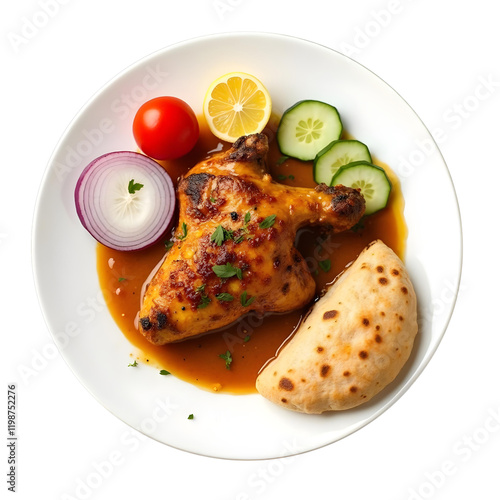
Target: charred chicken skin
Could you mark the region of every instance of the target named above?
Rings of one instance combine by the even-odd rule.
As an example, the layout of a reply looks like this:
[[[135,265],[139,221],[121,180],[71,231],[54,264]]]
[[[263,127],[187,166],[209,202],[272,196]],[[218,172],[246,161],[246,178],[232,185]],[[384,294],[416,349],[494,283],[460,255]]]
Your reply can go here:
[[[342,186],[328,187],[323,184],[314,189],[289,187],[273,181],[266,168],[268,146],[267,137],[260,133],[239,138],[228,151],[215,155],[193,167],[180,181],[178,186],[179,220],[172,247],[146,289],[139,316],[139,330],[151,343],[159,345],[177,341],[221,328],[230,324],[249,311],[282,313],[306,306],[315,296],[315,283],[303,258],[294,246],[296,231],[304,225],[326,225],[334,232],[347,230],[357,223],[365,211],[365,202],[358,190]]]

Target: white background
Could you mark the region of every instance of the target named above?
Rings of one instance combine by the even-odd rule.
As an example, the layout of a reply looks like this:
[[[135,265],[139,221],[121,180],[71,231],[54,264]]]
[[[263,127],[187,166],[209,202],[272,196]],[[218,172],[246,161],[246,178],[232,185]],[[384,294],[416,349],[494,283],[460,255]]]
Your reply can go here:
[[[498,317],[500,269],[497,256],[499,161],[500,72],[498,15],[491,0],[455,2],[451,0],[266,1],[260,0],[127,1],[27,0],[3,3],[1,21],[2,76],[0,80],[2,154],[0,185],[0,269],[3,407],[9,382],[18,385],[17,499],[158,498],[226,500],[324,498],[390,500],[500,498],[498,475],[500,460],[500,324]],[[319,450],[284,460],[260,461],[232,461],[206,458],[175,450],[146,438],[131,440],[128,427],[108,412],[82,387],[57,353],[42,317],[34,288],[31,265],[31,229],[37,191],[51,153],[68,124],[93,93],[129,65],[164,46],[199,35],[230,31],[264,31],[288,34],[315,41],[347,54],[376,73],[403,96],[433,133],[440,128],[439,144],[454,182],[460,204],[464,236],[464,256],[462,280],[455,312],[441,345],[425,371],[401,400],[375,421],[348,438]],[[3,444],[0,490],[7,492],[7,447]],[[428,199],[422,192],[422,203],[432,203],[439,219],[439,199]],[[4,409],[0,435],[7,435]]]

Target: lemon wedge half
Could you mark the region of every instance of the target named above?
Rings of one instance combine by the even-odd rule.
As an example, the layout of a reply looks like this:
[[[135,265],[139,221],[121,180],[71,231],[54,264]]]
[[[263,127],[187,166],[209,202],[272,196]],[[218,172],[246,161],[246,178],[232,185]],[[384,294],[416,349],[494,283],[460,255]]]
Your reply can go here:
[[[212,133],[220,139],[229,142],[233,142],[241,136],[261,132],[265,127],[271,115],[272,103],[269,93],[262,83],[255,77],[249,74],[238,72],[233,72],[222,76],[213,81],[207,91],[204,101],[203,109],[205,118]]]

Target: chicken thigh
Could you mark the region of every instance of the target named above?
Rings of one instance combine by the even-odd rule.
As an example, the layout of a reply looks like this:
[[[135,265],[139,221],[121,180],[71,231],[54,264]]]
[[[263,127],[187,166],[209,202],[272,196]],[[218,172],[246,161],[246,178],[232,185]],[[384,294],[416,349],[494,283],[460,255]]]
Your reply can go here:
[[[261,133],[239,138],[228,151],[215,155],[191,168],[178,184],[179,218],[172,247],[146,289],[139,315],[139,330],[150,342],[158,345],[177,341],[227,326],[249,311],[282,313],[306,306],[315,296],[315,283],[303,258],[294,246],[296,232],[303,225],[326,225],[334,232],[347,230],[357,223],[364,213],[365,205],[363,197],[358,190],[342,186],[328,187],[322,183],[314,189],[289,187],[273,181],[266,169],[267,137]]]

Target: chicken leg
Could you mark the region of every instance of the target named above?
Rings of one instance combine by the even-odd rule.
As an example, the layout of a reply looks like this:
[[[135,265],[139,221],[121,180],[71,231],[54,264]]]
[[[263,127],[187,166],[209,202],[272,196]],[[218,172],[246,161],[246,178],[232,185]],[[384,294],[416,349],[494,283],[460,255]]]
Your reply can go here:
[[[260,133],[239,138],[228,151],[217,154],[193,167],[180,181],[178,186],[179,220],[172,247],[166,255],[163,263],[147,287],[139,316],[139,330],[150,342],[158,345],[177,341],[224,327],[249,311],[281,313],[300,308],[312,301],[315,291],[315,283],[303,258],[294,246],[296,232],[303,225],[327,225],[334,232],[344,231],[356,224],[364,213],[365,205],[363,197],[358,190],[342,186],[328,187],[322,183],[314,189],[290,187],[274,182],[267,171],[265,162],[268,149],[267,137]]]

